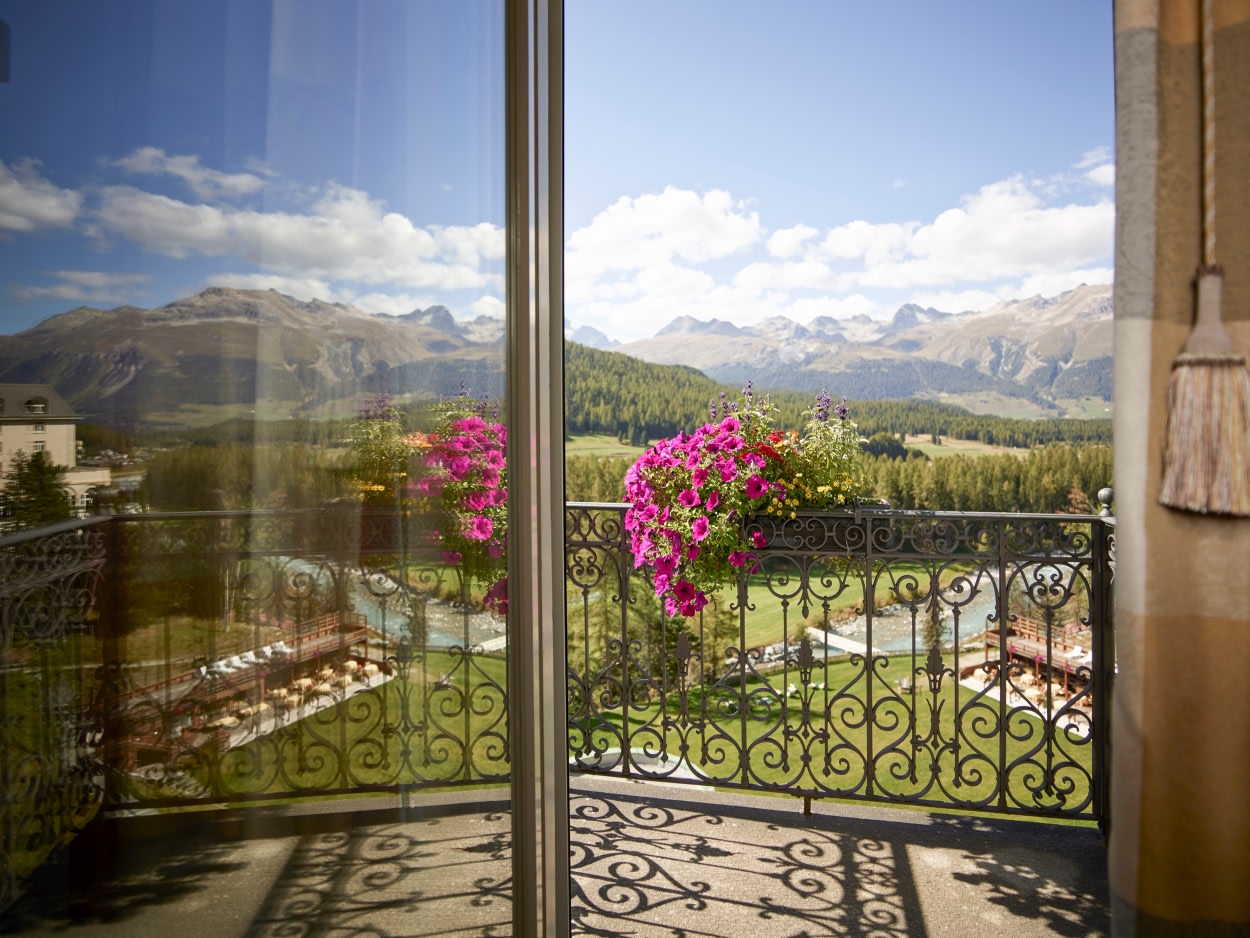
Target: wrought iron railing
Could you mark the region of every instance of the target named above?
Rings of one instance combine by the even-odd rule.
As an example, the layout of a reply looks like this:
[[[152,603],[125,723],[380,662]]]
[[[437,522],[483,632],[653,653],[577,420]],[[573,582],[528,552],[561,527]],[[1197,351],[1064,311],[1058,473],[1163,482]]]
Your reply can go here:
[[[696,619],[665,617],[644,571],[634,570],[621,505],[570,505],[567,517],[571,760],[575,770],[803,796],[846,798],[1009,813],[1105,820],[1107,790],[1107,701],[1114,668],[1109,592],[1114,560],[1113,520],[1099,516],[947,513],[864,509],[751,520],[766,542],[753,571],[741,571]]]
[[[43,529],[38,536],[0,536],[0,910],[11,903],[22,880],[93,817],[102,799],[101,728],[90,707],[102,659],[98,643],[88,640],[89,623],[102,583],[101,575],[108,561],[105,528],[71,523]]]
[[[423,532],[394,513],[357,511],[247,512],[140,516],[115,523],[121,536],[113,561],[124,571],[108,619],[117,650],[107,649],[107,737],[111,743],[106,804],[174,805],[190,800],[219,802],[506,781],[508,766],[503,622],[472,606],[457,568],[424,546]]]
[[[0,804],[0,909],[14,897],[19,881],[101,809],[159,808],[506,782],[509,770],[503,622],[472,604],[456,569],[428,550],[419,530],[394,513],[356,510],[305,512],[231,512],[119,515],[0,538],[0,780],[4,797]]]
[[[100,810],[149,809],[505,782],[510,770],[504,623],[486,612],[410,518],[355,509],[111,515],[0,538],[0,909],[14,897],[20,880]],[[867,510],[755,523],[768,540],[755,572],[738,577],[695,621],[669,619],[629,554],[621,505],[569,504],[567,513],[570,768],[812,797],[834,796],[1043,815],[1106,819],[1106,700],[1113,669],[1109,593],[1113,559],[1112,519],[1090,516],[978,515]]]

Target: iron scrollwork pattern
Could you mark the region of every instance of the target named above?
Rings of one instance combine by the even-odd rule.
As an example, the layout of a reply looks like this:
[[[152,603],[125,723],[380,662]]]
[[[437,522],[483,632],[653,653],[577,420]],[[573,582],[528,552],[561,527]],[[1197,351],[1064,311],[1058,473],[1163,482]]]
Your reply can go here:
[[[24,532],[0,538],[0,793],[0,910],[17,897],[23,879],[94,816],[103,798],[102,732],[89,703],[99,697],[102,658],[100,645],[93,633],[107,552],[106,530],[96,523],[60,524],[51,532]]]
[[[346,510],[156,513],[95,519],[69,530],[0,541],[0,636],[4,641],[3,701],[5,880],[0,890],[10,890],[31,852],[47,854],[98,807],[158,807],[506,782],[509,775],[505,622],[475,605],[469,587],[416,527],[396,512],[371,514],[354,505]]]
[[[622,533],[624,506],[569,505],[566,528],[569,611],[569,744],[572,770],[795,794],[807,798],[834,797],[1045,816],[1101,818],[1104,812],[1107,666],[1094,655],[1110,655],[1110,519],[1096,516],[911,512],[872,508],[747,519],[748,532],[762,537],[754,571],[739,574],[696,619],[673,619],[664,614],[643,569],[636,569]]]

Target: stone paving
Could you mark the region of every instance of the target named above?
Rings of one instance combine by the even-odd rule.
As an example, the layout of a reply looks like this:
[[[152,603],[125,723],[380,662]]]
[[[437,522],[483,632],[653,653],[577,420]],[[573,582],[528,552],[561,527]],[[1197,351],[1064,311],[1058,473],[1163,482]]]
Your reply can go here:
[[[796,800],[734,795],[649,782],[575,778],[570,808],[573,935],[704,936],[711,938],[798,938],[802,936],[1097,936],[1109,933],[1104,841],[1097,829],[818,803],[807,818]],[[511,934],[511,850],[507,806],[479,800],[491,794],[421,797],[349,815],[322,804],[319,815],[265,807],[247,813],[130,819],[87,836],[0,920],[4,933],[92,938],[218,938],[500,936]]]

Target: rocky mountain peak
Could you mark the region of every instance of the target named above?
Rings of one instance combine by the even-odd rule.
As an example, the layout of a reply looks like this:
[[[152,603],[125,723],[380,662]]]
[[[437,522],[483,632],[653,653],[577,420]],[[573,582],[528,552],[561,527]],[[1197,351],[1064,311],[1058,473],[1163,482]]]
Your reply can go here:
[[[423,310],[418,309],[403,316],[397,317],[399,320],[445,332],[455,332],[457,328],[456,321],[449,310],[441,305],[435,305]]]
[[[922,307],[916,304],[908,303],[900,307],[895,313],[891,321],[891,328],[897,330],[910,328],[922,324],[941,321],[949,318],[951,314],[940,311],[932,307]]]
[[[593,326],[583,325],[568,335],[569,341],[597,349],[609,349],[619,346],[620,342],[610,338],[604,333]]]
[[[683,334],[733,336],[740,334],[741,328],[727,321],[716,319],[705,321],[684,315],[676,318],[657,332],[656,336]]]

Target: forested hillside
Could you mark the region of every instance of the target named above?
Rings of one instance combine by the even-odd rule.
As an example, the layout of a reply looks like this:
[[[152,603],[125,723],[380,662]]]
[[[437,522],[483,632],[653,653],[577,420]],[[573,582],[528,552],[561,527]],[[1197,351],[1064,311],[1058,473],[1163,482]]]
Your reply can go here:
[[[958,407],[926,401],[857,401],[853,388],[828,388],[830,394],[849,396],[851,416],[869,442],[863,462],[873,493],[899,508],[1046,512],[1093,504],[1098,490],[1112,483],[1110,420],[1027,420],[975,415]],[[164,449],[147,463],[146,493],[154,509],[196,509],[258,505],[315,506],[350,494],[347,441],[351,421],[276,421],[230,420],[211,427],[179,431],[149,431],[137,442]],[[742,389],[723,387],[692,368],[654,364],[570,343],[566,352],[566,419],[569,436],[594,434],[616,438],[626,450],[640,455],[645,444],[682,431],[690,432],[709,419],[709,406],[725,396],[736,400]],[[621,501],[624,473],[636,455],[624,456],[572,456],[566,464],[567,498],[578,501]],[[1019,447],[1019,454],[955,455],[931,460],[904,442],[916,437],[972,440],[1000,447]],[[809,395],[788,391],[772,395],[779,429],[801,428],[818,388]],[[406,430],[429,430],[433,412],[429,401],[410,401],[401,411]],[[88,444],[117,445],[116,434],[84,432]]]
[[[568,342],[565,355],[565,409],[566,433],[575,435],[597,433],[613,435],[635,446],[656,438],[673,435],[680,428],[690,429],[707,420],[708,400],[717,398],[724,387],[693,368],[681,366],[651,364],[622,354],[597,350]]]
[[[741,388],[720,385],[690,367],[651,364],[619,353],[597,350],[571,343],[566,346],[566,432],[572,435],[606,433],[634,446],[683,431],[691,431],[708,420],[709,404],[723,393],[734,399]],[[836,398],[844,395],[850,399],[852,417],[867,437],[877,434],[924,434],[979,441],[1000,446],[1030,447],[1053,442],[1111,442],[1111,421],[1063,419],[1029,420],[976,415],[960,407],[916,399],[893,401],[866,401],[860,388],[823,388]],[[789,390],[770,394],[778,409],[779,426],[798,429],[820,388],[812,388],[809,396]],[[757,383],[757,391],[768,391]]]
[[[1097,491],[1112,484],[1112,454],[1109,446],[1074,446],[1058,444],[1034,449],[1022,455],[955,456],[938,459],[864,456],[864,470],[874,497],[886,499],[891,507],[904,509],[1020,512],[1097,511]],[[568,500],[618,502],[624,498],[623,476],[633,460],[625,457],[608,458],[588,456],[568,460],[566,467],[566,496]]]

